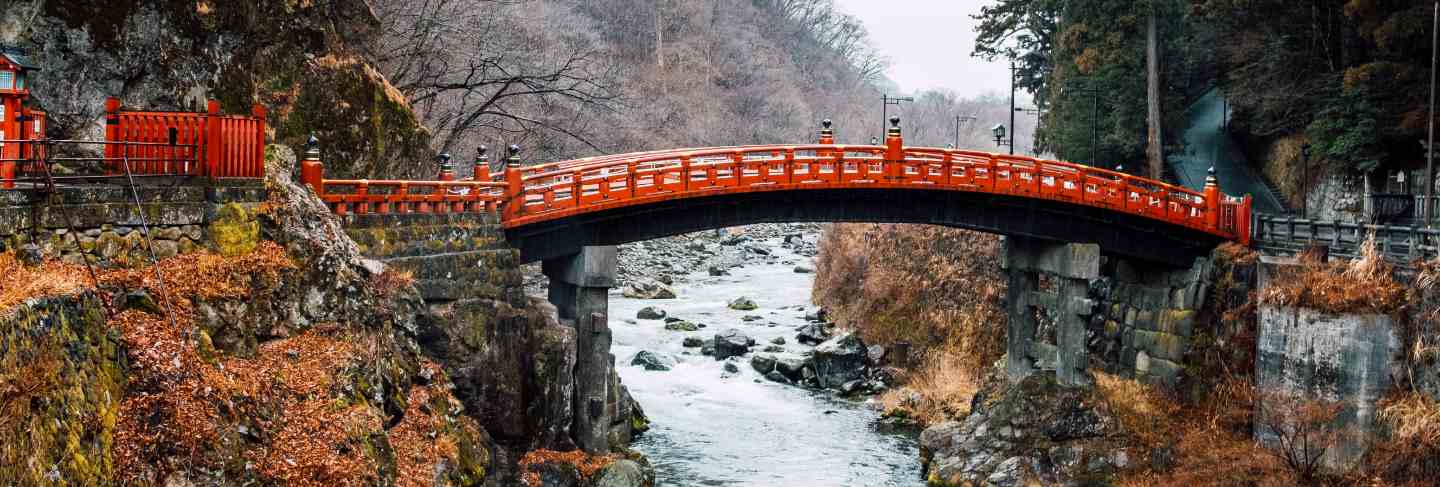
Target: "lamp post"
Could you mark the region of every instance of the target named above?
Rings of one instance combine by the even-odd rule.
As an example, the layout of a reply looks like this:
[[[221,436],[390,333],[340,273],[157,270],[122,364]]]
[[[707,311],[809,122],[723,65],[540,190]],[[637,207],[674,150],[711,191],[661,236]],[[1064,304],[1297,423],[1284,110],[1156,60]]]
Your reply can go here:
[[[894,105],[898,107],[901,102],[912,102],[914,101],[913,97],[891,97],[886,94],[882,94],[882,135],[886,133],[886,122],[889,118],[888,113],[888,106]]]
[[[972,122],[977,121],[977,117],[973,116],[964,116],[956,115],[955,120],[954,143],[951,147],[959,147],[959,137],[962,120]]]
[[[1310,144],[1303,144],[1301,148],[1302,164],[1302,179],[1301,183],[1302,187],[1301,195],[1302,199],[1301,218],[1308,218],[1308,204],[1309,176],[1309,159],[1311,148]]]
[[[1010,61],[1010,102],[1009,125],[1013,128],[1015,124],[1015,84],[1016,73],[1017,69],[1015,65],[1013,56]],[[1012,140],[1009,149],[1010,154],[1014,155],[1014,145]]]
[[[1005,124],[998,124],[991,129],[991,131],[997,146],[1004,145],[1008,145],[1013,155],[1013,138],[1007,138],[1007,130]]]

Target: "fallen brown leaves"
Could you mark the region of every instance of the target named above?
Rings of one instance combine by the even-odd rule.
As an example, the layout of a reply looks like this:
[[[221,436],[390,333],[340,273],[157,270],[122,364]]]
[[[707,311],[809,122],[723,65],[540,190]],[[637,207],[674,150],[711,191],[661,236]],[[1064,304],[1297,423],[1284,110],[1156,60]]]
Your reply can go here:
[[[24,265],[11,253],[2,253],[0,257],[0,312],[28,299],[45,296],[61,296],[75,294],[89,287],[90,281],[83,266],[68,264],[57,261],[50,261],[34,267]]]
[[[541,483],[538,473],[534,472],[533,467],[549,463],[560,463],[572,465],[577,469],[583,479],[588,479],[600,470],[616,461],[616,455],[591,455],[579,450],[564,452],[540,449],[526,453],[519,462],[522,472],[522,481],[529,487],[539,487]]]

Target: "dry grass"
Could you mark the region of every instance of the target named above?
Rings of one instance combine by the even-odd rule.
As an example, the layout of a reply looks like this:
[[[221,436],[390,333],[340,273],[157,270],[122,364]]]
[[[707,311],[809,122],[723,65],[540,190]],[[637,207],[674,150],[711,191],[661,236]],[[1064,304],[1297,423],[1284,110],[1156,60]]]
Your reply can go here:
[[[878,399],[886,414],[910,418],[927,425],[953,418],[963,417],[969,413],[971,402],[980,385],[969,360],[954,352],[942,350],[933,353],[916,369],[909,373],[906,387],[887,390]]]
[[[1363,244],[1361,257],[1347,262],[1342,261],[1323,263],[1303,259],[1295,269],[1281,269],[1273,282],[1261,295],[1260,301],[1265,304],[1286,307],[1306,307],[1329,313],[1347,313],[1351,312],[1389,314],[1397,312],[1408,302],[1408,291],[1393,278],[1393,269],[1384,259],[1375,243],[1373,232]]]
[[[1138,445],[1148,449],[1153,449],[1165,446],[1173,436],[1172,418],[1178,413],[1180,406],[1175,400],[1156,389],[1132,379],[1127,379],[1097,371],[1093,374],[1095,378],[1096,391],[1103,401],[1105,408],[1118,422],[1123,431],[1130,435]]]
[[[931,350],[941,350],[969,362],[966,366],[975,376],[1004,354],[1004,307],[1005,283],[999,268],[999,241],[996,236],[977,232],[924,225],[868,224],[840,224],[828,226],[820,242],[813,296],[815,302],[827,308],[839,324],[859,331],[867,342],[885,344],[908,340],[919,356],[927,356]]]
[[[1387,398],[1380,405],[1380,420],[1390,427],[1390,436],[1373,444],[1363,467],[1354,477],[1354,484],[1411,486],[1434,485],[1435,478],[1440,478],[1440,403],[1422,393],[1410,391]]]

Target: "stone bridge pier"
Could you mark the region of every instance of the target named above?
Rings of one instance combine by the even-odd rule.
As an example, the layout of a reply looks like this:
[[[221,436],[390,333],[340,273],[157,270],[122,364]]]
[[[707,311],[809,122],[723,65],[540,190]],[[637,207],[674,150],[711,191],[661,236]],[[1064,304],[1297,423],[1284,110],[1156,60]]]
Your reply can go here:
[[[1089,281],[1099,277],[1100,252],[1097,244],[1059,244],[1030,239],[1011,237],[1006,239],[1003,267],[1008,275],[1007,302],[1007,376],[1017,381],[1031,374],[1038,368],[1054,368],[1058,383],[1072,386],[1085,385],[1088,380],[1084,370],[1088,367],[1087,322],[1094,304],[1088,297]],[[1045,336],[1053,332],[1053,343]],[[1041,276],[1047,278],[1043,289]]]
[[[572,435],[581,448],[590,453],[605,453],[610,451],[608,434],[613,418],[609,417],[619,399],[619,392],[610,379],[614,369],[614,356],[610,353],[611,333],[608,323],[608,291],[616,285],[617,251],[616,246],[586,246],[577,254],[544,260],[541,269],[549,279],[548,299],[556,306],[559,319],[576,330],[576,353]]]

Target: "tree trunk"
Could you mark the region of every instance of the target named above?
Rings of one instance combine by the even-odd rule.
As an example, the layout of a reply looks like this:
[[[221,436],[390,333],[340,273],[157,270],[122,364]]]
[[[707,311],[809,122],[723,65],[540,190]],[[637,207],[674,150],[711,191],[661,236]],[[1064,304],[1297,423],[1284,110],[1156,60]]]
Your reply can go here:
[[[1152,2],[1148,23],[1146,48],[1147,66],[1147,155],[1150,178],[1161,179],[1163,172],[1164,162],[1161,99],[1160,67],[1157,25],[1158,19]]]

